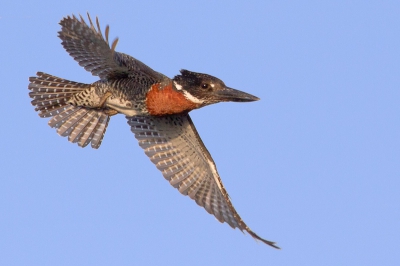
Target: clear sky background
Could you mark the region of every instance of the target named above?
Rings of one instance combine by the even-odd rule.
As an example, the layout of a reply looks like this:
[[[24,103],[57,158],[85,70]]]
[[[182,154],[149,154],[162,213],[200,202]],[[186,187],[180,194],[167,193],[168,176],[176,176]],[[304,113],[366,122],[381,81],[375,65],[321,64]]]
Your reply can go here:
[[[0,265],[310,265],[399,265],[400,251],[400,3],[396,1],[173,1],[78,1],[74,3],[59,1],[30,1],[14,0],[0,3],[0,65],[2,126],[0,132]],[[111,39],[120,38],[117,50],[134,56],[154,69],[172,77],[182,68],[214,75],[224,80],[227,85],[257,95],[262,101],[247,104],[223,103],[193,111],[191,115],[203,140],[213,156],[221,176],[236,208],[248,225],[261,236],[277,242],[283,250],[275,250],[223,224],[171,187],[143,153],[123,116],[112,117],[101,149],[81,148],[58,136],[34,110],[28,96],[28,77],[41,70],[70,80],[91,83],[97,79],[83,69],[64,51],[57,36],[63,16],[88,12],[99,17],[103,29],[109,23]]]

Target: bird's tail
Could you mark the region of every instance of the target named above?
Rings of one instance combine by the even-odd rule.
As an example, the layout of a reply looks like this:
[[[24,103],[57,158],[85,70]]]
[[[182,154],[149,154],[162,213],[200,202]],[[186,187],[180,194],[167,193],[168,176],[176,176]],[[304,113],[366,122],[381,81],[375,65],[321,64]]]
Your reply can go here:
[[[87,146],[90,142],[92,147],[97,149],[101,144],[104,135],[110,118],[102,109],[91,109],[83,107],[70,105],[68,101],[72,96],[85,90],[91,87],[92,85],[70,81],[41,72],[38,72],[36,77],[29,77],[30,83],[28,87],[30,91],[29,95],[32,99],[31,103],[39,113],[39,116],[43,118],[48,117],[52,117],[48,123],[50,126],[57,129],[57,133],[61,136],[68,136],[69,141],[75,143],[82,147]]]

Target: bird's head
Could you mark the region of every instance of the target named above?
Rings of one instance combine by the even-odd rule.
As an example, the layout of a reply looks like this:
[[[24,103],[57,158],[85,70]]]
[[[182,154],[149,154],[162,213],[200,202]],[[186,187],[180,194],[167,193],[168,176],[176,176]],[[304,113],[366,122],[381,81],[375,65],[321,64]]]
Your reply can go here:
[[[204,106],[220,102],[248,102],[255,101],[259,100],[259,98],[247,93],[234,89],[227,87],[222,80],[210,75],[188,71],[189,70],[181,70],[181,75],[178,75],[173,78],[174,85],[177,90],[182,92],[187,99],[201,106]]]

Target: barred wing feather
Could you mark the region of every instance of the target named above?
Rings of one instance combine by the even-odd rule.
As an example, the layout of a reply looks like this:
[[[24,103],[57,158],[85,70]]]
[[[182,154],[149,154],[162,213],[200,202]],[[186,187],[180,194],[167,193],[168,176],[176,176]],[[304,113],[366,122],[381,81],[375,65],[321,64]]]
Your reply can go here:
[[[254,238],[278,249],[275,243],[261,238],[246,225],[234,208],[218,174],[215,164],[210,154],[204,145],[195,128],[188,113],[163,117],[143,116],[126,117],[130,126],[132,131],[147,155],[169,182],[183,194],[195,200],[197,204],[205,208],[207,212],[213,215],[221,222],[226,222],[233,228],[238,228],[242,231],[246,231]]]
[[[96,28],[88,14],[90,25],[87,25],[81,15],[79,19],[74,16],[70,17],[65,17],[59,24],[63,27],[59,33],[59,37],[62,41],[62,45],[71,56],[83,67],[94,75],[98,76],[102,79],[124,78],[133,75],[137,77],[156,81],[163,79],[164,75],[153,70],[138,60],[128,55],[114,51],[118,42],[118,38],[112,42],[111,47],[108,39],[109,31],[109,26],[106,27],[105,33],[105,37],[102,35],[98,19],[96,17]]]

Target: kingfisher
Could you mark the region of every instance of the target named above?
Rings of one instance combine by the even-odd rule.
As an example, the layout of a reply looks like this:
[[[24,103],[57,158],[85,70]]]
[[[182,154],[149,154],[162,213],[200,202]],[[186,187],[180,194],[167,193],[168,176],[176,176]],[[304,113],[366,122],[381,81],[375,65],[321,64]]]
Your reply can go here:
[[[109,38],[109,26],[107,25],[103,36],[97,16],[96,27],[88,13],[88,25],[82,16],[67,16],[60,21],[61,29],[58,33],[64,48],[84,69],[99,77],[98,81],[88,84],[71,81],[41,72],[37,72],[36,76],[29,78],[29,95],[32,99],[31,103],[42,118],[52,117],[48,123],[50,127],[56,128],[58,134],[65,137],[71,142],[83,147],[90,145],[96,149],[100,147],[111,116],[123,113],[140,146],[168,182],[182,194],[188,196],[218,220],[249,234],[255,239],[275,248],[280,248],[273,242],[262,238],[250,229],[236,211],[218,173],[215,163],[200,137],[188,113],[195,109],[221,102],[250,102],[260,100],[252,95],[226,86],[222,80],[210,75],[180,69],[180,74],[171,79],[164,75],[155,71],[140,61],[128,55],[115,51],[118,41],[117,37],[110,45]]]

